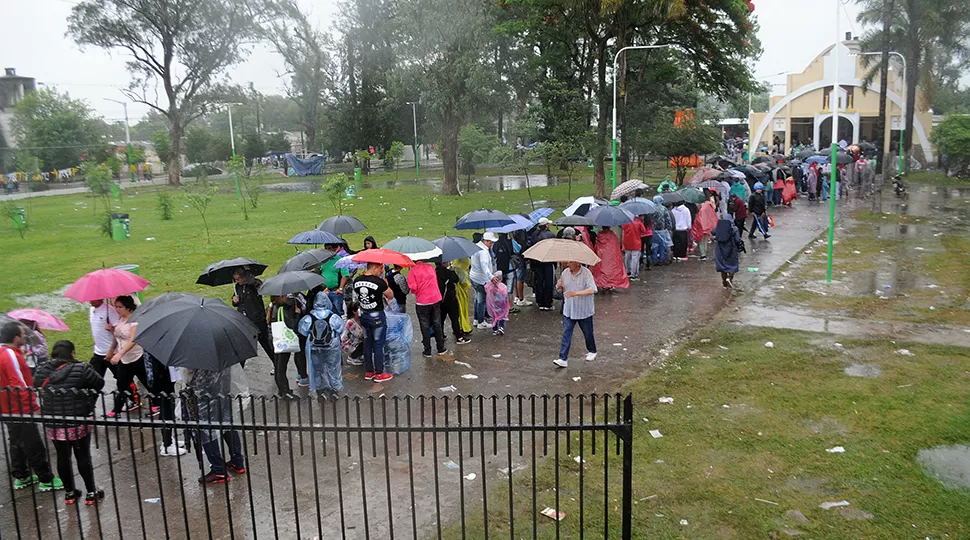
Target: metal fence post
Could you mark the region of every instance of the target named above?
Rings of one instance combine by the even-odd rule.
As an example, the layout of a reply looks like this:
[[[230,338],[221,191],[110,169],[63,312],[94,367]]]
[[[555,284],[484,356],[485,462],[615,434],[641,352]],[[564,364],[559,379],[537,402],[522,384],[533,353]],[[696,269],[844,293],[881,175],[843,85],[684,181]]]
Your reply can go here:
[[[633,454],[633,409],[632,394],[628,394],[624,400],[623,415],[623,426],[618,432],[623,434],[623,460],[622,483],[622,538],[626,540],[632,538],[632,498]]]

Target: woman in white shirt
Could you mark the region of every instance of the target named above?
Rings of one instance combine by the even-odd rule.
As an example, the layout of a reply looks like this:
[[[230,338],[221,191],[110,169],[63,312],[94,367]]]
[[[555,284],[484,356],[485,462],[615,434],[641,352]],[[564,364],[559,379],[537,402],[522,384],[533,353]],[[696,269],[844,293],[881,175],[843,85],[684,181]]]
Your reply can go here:
[[[120,317],[120,321],[114,326],[113,332],[115,339],[106,356],[109,362],[117,368],[117,391],[115,395],[113,410],[106,415],[109,418],[114,418],[121,412],[127,400],[132,397],[130,387],[136,376],[145,387],[151,389],[146,372],[145,353],[142,347],[134,342],[134,338],[137,328],[137,323],[130,323],[129,319],[137,307],[131,296],[119,296],[114,301],[114,306]]]

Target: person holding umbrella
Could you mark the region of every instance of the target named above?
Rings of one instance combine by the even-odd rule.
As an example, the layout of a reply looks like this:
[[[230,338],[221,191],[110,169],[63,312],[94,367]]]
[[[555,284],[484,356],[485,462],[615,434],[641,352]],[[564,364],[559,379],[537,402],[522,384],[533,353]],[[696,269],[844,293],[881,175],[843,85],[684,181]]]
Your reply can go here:
[[[553,307],[553,296],[555,263],[543,262],[537,261],[533,263],[534,280],[535,278],[534,289],[536,297],[536,302],[540,311],[552,311]],[[542,218],[538,222],[535,233],[534,244],[538,243],[544,240],[556,237],[549,229],[551,221],[546,218]]]
[[[387,326],[384,310],[385,301],[393,300],[393,294],[384,279],[380,277],[383,271],[383,264],[370,262],[364,272],[353,283],[353,288],[360,310],[361,325],[364,330],[364,348],[365,380],[372,380],[377,383],[390,381],[394,376],[384,372],[384,348]]]
[[[750,198],[748,204],[748,209],[753,218],[751,229],[748,236],[749,239],[754,239],[756,231],[760,231],[766,241],[770,236],[767,231],[768,226],[765,219],[766,208],[766,204],[764,192],[764,186],[760,181],[754,184],[754,192]]]
[[[258,291],[262,283],[247,267],[238,267],[233,270],[234,294],[232,298],[232,304],[239,312],[256,325],[259,331],[258,342],[272,363],[276,358],[270,338],[269,328],[266,319],[266,307],[262,297]]]
[[[231,367],[217,371],[198,369],[186,369],[183,377],[186,381],[185,403],[190,420],[202,423],[232,422],[233,402],[231,398],[232,382]],[[221,484],[231,481],[227,472],[242,474],[246,473],[245,462],[239,431],[231,430],[221,432],[229,448],[230,462],[225,460],[220,439],[220,430],[211,427],[197,430],[194,434],[202,448],[210,465],[210,472],[199,478],[199,483],[205,485]]]
[[[594,296],[598,290],[591,271],[579,262],[575,261],[568,261],[556,286],[563,294],[563,335],[558,359],[553,362],[557,367],[564,368],[568,367],[568,359],[573,333],[576,325],[578,324],[584,336],[587,350],[586,361],[594,361],[597,355],[593,326],[593,316],[595,312]]]
[[[115,338],[107,354],[108,360],[117,367],[117,392],[115,396],[113,409],[107,413],[106,418],[116,418],[122,411],[128,399],[134,399],[129,388],[136,378],[140,380],[145,387],[151,389],[146,371],[145,350],[134,339],[137,331],[138,323],[129,321],[137,308],[133,298],[127,294],[114,299],[114,306],[120,317],[119,323],[114,326],[113,333]]]
[[[498,239],[494,232],[486,232],[477,245],[482,248],[471,257],[470,277],[475,293],[473,315],[473,326],[480,329],[489,328],[486,319],[486,295],[484,286],[488,281],[492,280],[495,269],[494,261],[491,252],[492,246]]]

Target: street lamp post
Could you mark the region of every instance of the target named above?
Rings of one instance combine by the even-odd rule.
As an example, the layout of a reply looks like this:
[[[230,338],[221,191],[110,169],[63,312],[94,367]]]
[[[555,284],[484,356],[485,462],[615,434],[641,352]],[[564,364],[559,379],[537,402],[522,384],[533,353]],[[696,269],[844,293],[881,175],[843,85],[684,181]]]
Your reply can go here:
[[[906,124],[905,122],[906,114],[906,105],[907,101],[906,97],[907,87],[907,63],[904,55],[898,52],[891,51],[887,54],[898,56],[902,65],[903,87],[903,96],[901,110],[901,126],[899,140],[898,174],[903,174],[904,170],[904,153],[903,149]],[[876,55],[881,56],[882,52],[866,52],[864,53],[857,53],[856,56],[872,56]]]
[[[658,44],[660,45],[630,46],[621,48],[614,56],[613,69],[613,98],[612,121],[612,188],[616,189],[617,159],[617,90],[616,86],[617,64],[620,54],[628,50],[632,50],[655,49],[672,47],[672,44]]]
[[[406,102],[412,106],[414,137],[414,142],[415,172],[415,179],[418,180],[420,173],[420,152],[417,133],[416,112],[416,102]]]
[[[104,98],[105,100],[120,104],[124,107],[124,112],[126,136],[127,162],[127,167],[130,174],[130,182],[135,184],[136,180],[134,171],[132,169],[132,148],[131,143],[129,123],[127,111],[127,103],[122,101],[109,98]]]
[[[829,199],[829,225],[827,237],[827,261],[826,282],[831,283],[833,272],[833,252],[838,169],[837,164],[839,111],[840,102],[839,95],[839,57],[840,53],[839,46],[841,42],[840,30],[841,0],[835,0],[836,14],[835,20],[836,40],[835,45],[832,50],[834,57],[834,82],[833,86],[834,102],[832,120],[830,169],[831,168]]]

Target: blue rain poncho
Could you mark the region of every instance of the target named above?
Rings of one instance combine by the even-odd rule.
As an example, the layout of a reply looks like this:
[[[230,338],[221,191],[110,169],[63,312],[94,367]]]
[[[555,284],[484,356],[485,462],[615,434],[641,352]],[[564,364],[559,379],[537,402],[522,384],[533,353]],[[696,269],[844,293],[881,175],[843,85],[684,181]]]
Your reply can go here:
[[[345,323],[341,317],[333,313],[332,306],[328,296],[324,294],[317,294],[312,308],[309,314],[300,319],[297,329],[300,334],[308,337],[306,345],[307,371],[309,379],[311,392],[326,391],[339,392],[343,390],[342,375],[341,337]],[[324,346],[316,345],[311,334],[311,330],[314,320],[325,320],[329,321],[332,337],[330,343]]]

